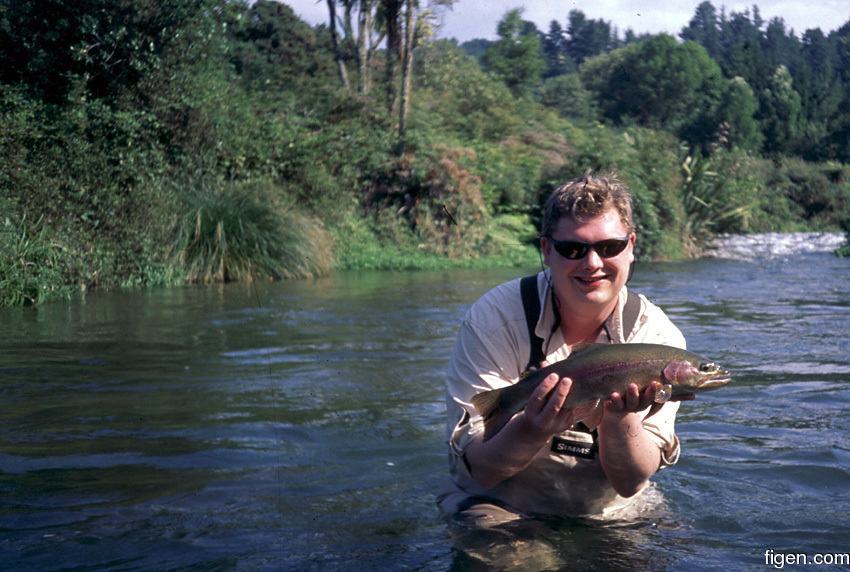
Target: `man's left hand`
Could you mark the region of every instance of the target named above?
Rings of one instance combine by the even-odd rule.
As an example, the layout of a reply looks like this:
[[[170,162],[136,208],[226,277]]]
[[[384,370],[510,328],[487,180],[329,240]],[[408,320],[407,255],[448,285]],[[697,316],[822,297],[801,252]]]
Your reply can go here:
[[[651,406],[654,402],[655,396],[657,389],[661,385],[656,381],[652,381],[643,392],[640,392],[637,385],[633,383],[629,385],[624,393],[615,392],[611,394],[610,399],[605,405],[605,411],[625,413],[629,413],[642,411]],[[695,399],[695,394],[683,394],[674,396],[669,401],[689,401]]]

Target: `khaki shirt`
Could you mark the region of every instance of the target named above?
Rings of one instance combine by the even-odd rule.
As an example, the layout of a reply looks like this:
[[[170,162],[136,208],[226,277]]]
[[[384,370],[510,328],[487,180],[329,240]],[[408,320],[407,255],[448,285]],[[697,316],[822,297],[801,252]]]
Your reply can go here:
[[[450,448],[449,457],[450,477],[446,478],[438,497],[441,507],[450,514],[471,497],[482,497],[523,514],[549,514],[614,518],[640,499],[641,493],[628,499],[619,496],[610,485],[603,471],[597,453],[592,459],[562,453],[565,441],[575,442],[590,437],[587,433],[568,431],[559,435],[553,451],[553,440],[535,457],[528,467],[490,489],[483,488],[470,476],[464,457],[465,448],[483,431],[483,420],[469,400],[476,394],[516,383],[530,358],[530,341],[520,291],[520,279],[495,287],[472,305],[462,322],[447,372],[447,418],[446,437]],[[685,348],[685,338],[660,309],[641,296],[641,310],[632,332],[622,332],[622,308],[628,294],[624,287],[617,307],[598,341],[618,343],[655,343]],[[550,364],[565,359],[570,355],[559,327],[552,333],[556,317],[550,294],[550,274],[548,269],[538,274],[538,291],[541,301],[541,312],[535,332],[544,342],[543,350]],[[661,468],[674,464],[679,459],[679,442],[673,429],[678,402],[669,402],[643,424],[661,450]]]

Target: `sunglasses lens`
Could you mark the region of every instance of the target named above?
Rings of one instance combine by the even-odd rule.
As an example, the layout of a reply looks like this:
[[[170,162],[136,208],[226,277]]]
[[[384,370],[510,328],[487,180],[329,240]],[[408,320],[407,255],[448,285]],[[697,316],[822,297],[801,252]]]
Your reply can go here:
[[[555,242],[554,246],[555,250],[563,257],[569,259],[579,259],[585,257],[591,246],[583,242],[571,241]]]
[[[594,245],[596,250],[602,258],[607,258],[615,256],[621,253],[626,248],[628,240],[612,239],[599,242]]]

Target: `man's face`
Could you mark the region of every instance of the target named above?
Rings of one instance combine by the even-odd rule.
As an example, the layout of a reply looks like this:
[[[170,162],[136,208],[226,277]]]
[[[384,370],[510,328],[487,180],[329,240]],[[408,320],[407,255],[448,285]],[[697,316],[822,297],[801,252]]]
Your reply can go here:
[[[577,312],[610,313],[615,306],[618,294],[628,279],[630,265],[634,260],[634,234],[629,234],[618,212],[612,208],[604,213],[583,223],[578,223],[566,217],[560,219],[551,234],[553,241],[575,241],[593,243],[607,239],[629,237],[628,246],[618,255],[603,259],[595,249],[590,249],[582,259],[568,259],[556,252],[550,240],[545,237],[540,240],[545,264],[551,268],[555,291],[562,306]]]

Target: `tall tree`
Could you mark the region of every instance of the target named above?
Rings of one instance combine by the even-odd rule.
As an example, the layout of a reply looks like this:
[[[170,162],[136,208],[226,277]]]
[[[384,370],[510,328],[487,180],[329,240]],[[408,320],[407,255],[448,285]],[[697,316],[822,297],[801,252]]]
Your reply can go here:
[[[773,70],[784,64],[792,75],[796,74],[800,64],[801,54],[801,44],[792,31],[786,31],[786,26],[783,18],[772,18],[768,24],[763,39],[763,49],[768,64]]]
[[[571,58],[579,65],[592,56],[611,51],[619,46],[619,40],[612,31],[610,23],[600,19],[596,20],[587,19],[584,13],[579,10],[571,10],[568,15],[567,40],[567,50]]]
[[[378,0],[341,0],[344,6],[344,14],[342,18],[342,26],[347,42],[353,47],[358,73],[358,92],[365,95],[370,92],[372,83],[371,64],[373,52],[378,46],[383,38],[383,33],[375,34],[375,24]],[[356,18],[357,27],[352,23]]]
[[[729,81],[729,88],[723,96],[718,113],[718,117],[725,140],[717,143],[724,143],[729,148],[738,148],[757,153],[761,151],[763,137],[756,117],[759,107],[759,103],[752,89],[742,77],[736,77]]]
[[[834,46],[819,29],[808,29],[802,37],[802,60],[798,72],[794,77],[794,88],[800,94],[802,127],[796,150],[805,158],[815,160],[826,154],[825,144],[831,127],[836,121],[844,90],[840,77],[833,63],[837,56]]]
[[[169,89],[166,78],[159,75],[172,58],[199,58],[221,37],[215,21],[231,13],[232,7],[224,0],[190,0],[183,2],[172,0],[89,0],[85,2],[69,2],[62,0],[17,0],[0,4],[0,39],[4,40],[0,57],[0,82],[24,85],[34,95],[50,103],[63,103],[70,90],[81,87],[88,98],[118,100],[125,96],[155,89]]]
[[[539,82],[545,64],[541,56],[540,41],[534,25],[521,19],[521,9],[514,9],[506,13],[500,21],[497,28],[499,39],[488,47],[481,59],[482,68],[499,76],[514,94],[519,96],[529,93]]]
[[[565,32],[557,20],[551,20],[550,25],[549,32],[541,37],[541,48],[542,54],[546,63],[546,68],[542,78],[550,78],[567,73],[571,73],[575,71],[575,66],[567,53]]]
[[[697,6],[693,17],[686,28],[679,34],[682,40],[696,42],[703,46],[711,57],[716,59],[720,54],[719,32],[720,33],[718,17],[716,10],[710,1],[705,1]]]
[[[375,12],[377,5],[376,0],[360,0],[358,16],[357,50],[356,50],[359,75],[359,93],[368,94],[371,90],[371,66],[372,54],[383,38],[383,34],[379,34],[373,39],[375,18]]]
[[[320,34],[297,16],[290,6],[271,0],[258,0],[228,23],[227,29],[230,35],[230,60],[243,85],[255,90],[267,91],[296,90],[310,91],[314,82],[328,83],[333,81],[333,74],[339,74],[335,63],[327,48],[327,38],[324,33]]]
[[[726,77],[742,76],[757,93],[765,89],[775,69],[770,65],[763,49],[763,33],[750,18],[748,10],[740,13],[733,12],[730,19],[721,22],[723,54],[720,62]]]
[[[760,115],[762,119],[762,129],[765,137],[764,151],[773,156],[784,155],[791,153],[800,134],[801,124],[801,103],[799,94],[794,90],[791,75],[786,67],[780,66],[771,77],[767,87],[762,94]]]
[[[414,40],[415,36],[414,27],[416,21],[415,12],[415,6],[413,0],[406,0],[405,21],[405,32],[402,75],[402,87],[400,101],[400,109],[397,154],[403,156],[405,149],[405,142],[411,87],[413,68],[413,62]]]
[[[385,80],[387,104],[391,117],[397,117],[399,102],[399,90],[397,84],[401,62],[403,45],[402,28],[400,17],[403,0],[381,0],[386,28]]]
[[[350,85],[345,64],[342,57],[337,29],[336,4],[336,0],[326,0],[329,12],[329,27],[334,55],[335,60],[340,78],[343,85],[346,90],[350,90]]]
[[[822,77],[832,75],[833,71],[832,58],[833,60],[833,52],[832,47],[827,39],[819,28],[806,30],[802,38],[802,55],[808,65],[814,76]]]
[[[350,83],[345,62],[346,56],[355,60],[357,72],[357,91],[362,94],[369,94],[372,86],[372,60],[374,52],[385,38],[387,29],[382,23],[383,6],[379,0],[326,0],[330,21],[329,30],[339,75],[344,85],[348,90]],[[343,36],[340,38],[337,28],[341,28]]]
[[[830,34],[830,39],[835,45],[837,68],[838,74],[844,87],[843,95],[834,120],[830,126],[830,133],[827,140],[830,156],[846,163],[850,163],[850,18],[842,27]]]

